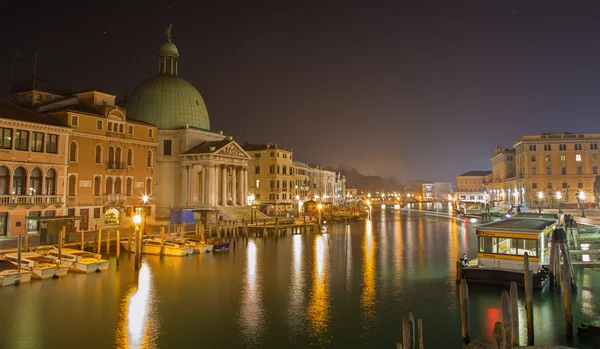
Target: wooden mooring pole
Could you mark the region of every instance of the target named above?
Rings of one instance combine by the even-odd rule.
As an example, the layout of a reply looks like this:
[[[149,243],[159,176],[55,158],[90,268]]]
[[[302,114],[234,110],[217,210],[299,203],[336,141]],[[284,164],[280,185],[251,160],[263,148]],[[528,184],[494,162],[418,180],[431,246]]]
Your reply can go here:
[[[80,232],[81,246],[80,246],[81,251],[84,251],[85,241],[85,233],[83,229],[81,229]]]
[[[567,337],[572,337],[573,327],[572,307],[571,290],[570,281],[568,275],[568,265],[566,262],[562,264],[562,268],[563,276],[562,281],[563,295],[565,307],[565,318],[566,322],[565,333]]]
[[[510,302],[510,298],[508,293],[505,289],[501,294],[501,310],[502,320],[504,327],[504,331],[506,339],[505,340],[505,348],[512,349],[512,335],[511,331],[512,323],[512,318]]]
[[[120,252],[120,231],[121,230],[117,229],[116,234],[116,248],[117,266],[119,262]]]
[[[403,347],[407,349],[415,349],[415,327],[414,318],[411,311],[405,311],[405,312],[402,324],[403,332]]]
[[[101,236],[102,228],[98,228],[97,241],[97,254],[101,254]]]
[[[519,346],[519,324],[518,301],[518,291],[517,286],[515,282],[510,282],[510,309],[512,317],[511,331],[512,337],[512,346]]]
[[[492,340],[492,349],[505,349],[506,347],[506,337],[504,324],[501,322],[496,322],[494,328]]]
[[[534,345],[534,330],[533,307],[533,298],[532,276],[531,272],[529,268],[529,256],[527,252],[525,252],[524,257],[524,279],[525,297],[526,307],[527,329],[527,345]]]
[[[110,227],[108,230],[107,228],[106,245],[106,254],[109,255],[110,251]]]

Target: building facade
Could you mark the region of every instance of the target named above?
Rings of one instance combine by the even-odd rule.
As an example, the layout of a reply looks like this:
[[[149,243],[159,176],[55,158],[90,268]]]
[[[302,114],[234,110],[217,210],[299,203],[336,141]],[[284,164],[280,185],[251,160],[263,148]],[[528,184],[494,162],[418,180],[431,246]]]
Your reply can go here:
[[[66,188],[68,215],[82,217],[74,223],[76,228],[84,230],[93,230],[99,227],[106,228],[121,228],[133,226],[133,216],[146,206],[145,220],[152,225],[154,214],[154,185],[156,150],[156,126],[128,117],[125,109],[115,105],[115,95],[97,90],[89,90],[71,94],[73,95],[37,107],[38,112],[50,117],[72,129],[68,145],[68,172]],[[151,199],[145,206],[142,199],[146,195]]]
[[[271,215],[276,215],[280,216],[295,212],[294,206],[297,205],[296,194],[296,178],[294,174],[295,168],[293,161],[293,151],[279,147],[275,144],[267,143],[269,144],[245,144],[243,147],[250,157],[248,164],[249,170],[248,174],[249,194],[254,196],[254,204],[260,207],[261,212]]]
[[[547,204],[578,204],[578,198],[585,203],[594,202],[596,194],[595,187],[598,175],[598,145],[600,141],[600,134],[576,134],[561,132],[559,133],[548,133],[537,135],[526,135],[518,139],[514,147],[516,156],[516,189],[521,191],[523,204],[533,205],[540,192]]]
[[[55,120],[7,101],[0,101],[0,131],[2,136],[0,146],[0,236],[14,237],[22,234],[38,232],[42,223],[36,220],[28,219],[43,216],[53,217],[66,215],[66,190],[68,147],[71,129],[62,125]]]

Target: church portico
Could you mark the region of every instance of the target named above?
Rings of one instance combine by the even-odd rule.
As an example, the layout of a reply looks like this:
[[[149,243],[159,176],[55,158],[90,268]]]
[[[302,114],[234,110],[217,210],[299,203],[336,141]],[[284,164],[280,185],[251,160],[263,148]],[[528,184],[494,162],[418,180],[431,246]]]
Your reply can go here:
[[[209,142],[204,142],[184,154],[180,155],[182,159],[182,172],[186,178],[187,187],[182,187],[182,192],[188,193],[186,202],[179,203],[181,206],[205,210],[214,209],[218,206],[234,206],[245,205],[246,201],[242,198],[247,197],[247,187],[244,175],[247,170],[247,162],[249,157],[236,142],[227,138],[225,141]]]

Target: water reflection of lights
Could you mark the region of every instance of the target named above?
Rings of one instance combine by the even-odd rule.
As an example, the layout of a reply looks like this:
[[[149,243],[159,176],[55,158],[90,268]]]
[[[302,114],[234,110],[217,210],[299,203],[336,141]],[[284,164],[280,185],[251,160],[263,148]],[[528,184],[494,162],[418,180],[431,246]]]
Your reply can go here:
[[[329,305],[327,281],[327,270],[325,267],[325,240],[324,236],[320,235],[315,237],[314,248],[314,254],[315,260],[312,280],[313,287],[307,313],[310,329],[309,333],[319,342],[319,346],[322,346],[329,341]]]
[[[143,263],[141,268],[137,277],[137,286],[131,287],[125,296],[125,300],[121,303],[121,314],[117,332],[117,338],[116,343],[118,348],[146,348],[152,346],[151,330],[152,322],[152,318],[151,314],[153,301],[152,273],[147,264]]]
[[[262,304],[261,288],[259,282],[260,277],[257,272],[257,248],[254,240],[249,240],[247,245],[246,278],[242,291],[241,297],[240,318],[241,336],[246,343],[254,345],[260,343],[264,326],[264,310]]]
[[[375,275],[374,246],[372,232],[372,225],[370,221],[367,221],[364,239],[362,247],[363,251],[363,288],[361,296],[361,304],[364,314],[363,318],[364,322],[363,326],[368,328],[372,325],[375,318]]]
[[[303,235],[293,235],[293,261],[291,273],[291,284],[289,289],[288,298],[289,305],[288,310],[290,326],[292,330],[297,333],[301,332],[302,328],[300,322],[303,316],[304,304],[304,284],[302,260],[303,245],[302,247]]]
[[[352,250],[351,229],[349,224],[345,228],[345,233],[346,255],[346,289],[349,294],[351,290],[352,280]]]

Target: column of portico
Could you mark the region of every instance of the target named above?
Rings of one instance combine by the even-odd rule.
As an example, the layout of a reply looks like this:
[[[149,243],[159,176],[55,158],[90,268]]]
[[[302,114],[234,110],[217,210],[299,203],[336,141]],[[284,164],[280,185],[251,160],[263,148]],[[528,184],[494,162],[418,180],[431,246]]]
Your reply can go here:
[[[232,182],[232,186],[231,190],[232,196],[232,205],[236,206],[237,204],[237,168],[235,167],[231,167],[232,175],[231,174]]]
[[[219,200],[219,175],[218,166],[216,165],[212,165],[212,167],[211,171],[213,175],[212,176],[211,189],[212,205],[214,206],[218,206]]]
[[[185,205],[186,200],[188,191],[189,189],[189,178],[188,173],[189,171],[188,166],[182,166],[181,169],[181,187],[179,195],[180,200],[179,201],[179,205]]]
[[[243,167],[241,170],[242,174],[241,179],[241,185],[242,189],[241,204],[246,206],[247,202],[247,197],[248,193],[247,186],[247,168]]]
[[[227,167],[225,166],[221,166],[221,205],[226,206],[227,204]]]
[[[195,194],[196,186],[196,182],[195,178],[196,174],[196,166],[197,165],[193,164],[190,166],[188,178],[189,183],[188,198],[188,205],[190,206],[194,206],[196,200],[194,199],[195,195],[197,200],[197,196]]]
[[[207,185],[207,178],[206,174],[207,170],[205,165],[201,165],[201,175],[200,173],[201,181],[201,185],[199,194],[200,200],[200,204],[202,205],[206,205],[207,203],[207,198],[206,194],[207,190],[206,191]]]

